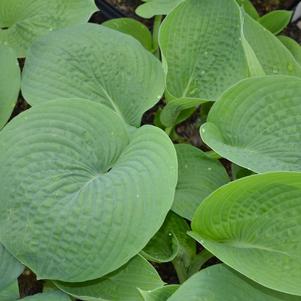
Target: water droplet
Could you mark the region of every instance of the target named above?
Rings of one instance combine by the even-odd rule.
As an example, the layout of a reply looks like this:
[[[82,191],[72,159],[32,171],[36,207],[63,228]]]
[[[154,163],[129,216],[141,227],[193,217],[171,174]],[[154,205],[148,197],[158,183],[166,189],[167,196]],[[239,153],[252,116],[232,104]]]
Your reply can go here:
[[[53,31],[53,28],[49,28],[49,31]]]
[[[201,130],[202,133],[205,133],[205,129],[203,127]]]
[[[273,67],[272,73],[273,71],[274,74],[278,74],[278,72],[279,72],[277,67]]]
[[[208,171],[211,171],[213,169],[210,167],[209,166]]]
[[[136,197],[139,198],[141,196],[138,194],[136,194]]]
[[[294,69],[294,67],[290,62],[287,67],[288,71],[292,72]]]
[[[188,167],[187,163],[186,165],[185,163],[184,168],[187,169]]]
[[[208,51],[205,51],[204,54],[206,57],[208,55]]]
[[[243,39],[240,37],[237,39],[240,41]]]
[[[205,73],[204,69],[203,71],[202,69],[201,74],[204,75]]]
[[[171,234],[169,231],[168,236],[172,236],[172,232]]]

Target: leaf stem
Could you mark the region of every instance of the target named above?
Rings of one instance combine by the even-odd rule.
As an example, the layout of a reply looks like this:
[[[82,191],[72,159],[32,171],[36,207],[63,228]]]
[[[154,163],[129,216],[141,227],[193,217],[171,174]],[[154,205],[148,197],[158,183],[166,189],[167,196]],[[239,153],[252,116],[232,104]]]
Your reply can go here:
[[[153,50],[155,54],[158,58],[160,57],[159,44],[158,45],[159,31],[162,19],[162,15],[158,15],[154,17],[153,32]]]
[[[221,156],[212,150],[211,151],[207,151],[206,154],[208,156],[212,159],[214,159],[218,160],[222,158]]]
[[[188,277],[192,276],[194,274],[199,271],[206,262],[213,257],[215,256],[209,252],[209,251],[205,249],[200,252],[200,253],[196,255],[189,268],[187,273]]]
[[[179,258],[176,257],[172,262],[173,265],[175,270],[180,284],[181,284],[188,279],[188,275],[187,270],[185,266],[183,261]]]

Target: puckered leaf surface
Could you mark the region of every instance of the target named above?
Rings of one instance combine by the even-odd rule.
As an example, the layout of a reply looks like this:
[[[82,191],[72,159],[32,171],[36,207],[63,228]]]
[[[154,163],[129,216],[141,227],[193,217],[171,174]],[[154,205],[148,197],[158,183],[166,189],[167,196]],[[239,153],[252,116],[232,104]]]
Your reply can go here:
[[[34,107],[18,116],[0,132],[0,176],[1,180],[0,195],[0,241],[12,254],[37,274],[38,278],[59,280],[70,282],[80,282],[99,278],[117,269],[140,251],[160,228],[173,202],[177,176],[177,163],[175,150],[167,135],[159,129],[152,126],[146,126],[128,131],[128,127],[115,112],[105,106],[91,101],[71,99],[53,101]]]

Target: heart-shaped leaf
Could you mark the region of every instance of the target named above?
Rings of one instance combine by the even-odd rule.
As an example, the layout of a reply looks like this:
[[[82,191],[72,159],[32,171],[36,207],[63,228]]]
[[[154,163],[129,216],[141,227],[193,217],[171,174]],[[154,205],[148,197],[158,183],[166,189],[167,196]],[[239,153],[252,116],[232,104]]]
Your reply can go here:
[[[165,221],[163,225],[153,238],[149,242],[142,252],[142,255],[151,261],[158,262],[168,262],[174,260],[176,256],[184,254],[186,260],[185,264],[188,268],[190,262],[192,258],[196,252],[196,245],[194,241],[187,235],[187,232],[190,231],[190,227],[185,220],[172,212],[170,212],[167,216]]]
[[[103,26],[92,24],[86,24],[59,31],[39,40],[33,46],[27,58],[23,75],[22,92],[27,101],[33,106],[59,97],[69,98],[78,97],[105,104],[116,112],[131,125],[136,126],[140,125],[142,115],[158,101],[163,93],[165,85],[164,74],[160,62],[135,39],[127,35]]]
[[[69,296],[61,292],[50,292],[46,293],[42,293],[27,297],[20,300],[29,301],[69,301],[71,300]]]
[[[49,1],[41,0],[1,0],[0,5],[0,44],[7,45],[14,49],[19,57],[24,57],[28,49],[36,38],[46,34],[53,30],[69,26],[74,24],[87,22],[92,13],[97,10],[94,0],[53,0]]]
[[[186,281],[171,297],[166,300],[171,301],[182,301],[186,300],[201,301],[215,301],[219,300],[228,301],[240,300],[255,301],[300,301],[300,297],[290,295],[277,292],[266,288],[250,280],[222,264],[218,264],[201,271]]]
[[[17,59],[12,49],[6,47],[0,46],[0,71],[1,69],[0,76],[0,130],[8,120],[13,110],[19,93],[20,87],[20,71]]]
[[[292,54],[298,63],[301,65],[301,47],[299,43],[298,43],[294,40],[293,39],[286,36],[278,36],[278,38],[284,45]]]
[[[192,236],[196,239],[208,250],[225,263],[251,279],[269,288],[295,295],[301,295],[301,240],[301,173],[287,172],[270,173],[246,177],[221,187],[201,203],[194,216],[192,223]]]
[[[175,8],[167,17],[162,24],[160,32],[159,40],[164,62],[166,66],[167,76],[167,91],[171,98],[179,98],[184,100],[190,98],[214,101],[226,89],[238,81],[248,76],[248,69],[242,45],[240,41],[241,34],[240,15],[240,10],[235,0],[222,1],[202,0],[187,0]]]
[[[144,18],[151,18],[157,15],[166,15],[170,13],[177,5],[184,1],[185,0],[142,0],[146,3],[140,5],[136,10],[136,14]]]
[[[301,76],[301,68],[293,56],[287,48],[269,31],[256,21],[249,16],[248,14],[244,14],[243,17],[244,21],[243,26],[243,34],[253,51],[257,59],[261,65],[264,71],[268,75],[272,75],[281,74],[290,75]]]
[[[16,280],[18,276],[23,272],[24,266],[18,261],[0,244],[0,291],[3,289],[15,280]]]
[[[152,291],[140,291],[141,295],[143,296],[143,300],[146,301],[165,301],[173,294],[174,294],[177,289],[178,289],[179,285],[168,285],[161,288],[156,289]]]
[[[1,180],[0,195],[0,240],[11,253],[43,279],[52,279],[70,282],[80,282],[99,278],[117,269],[140,251],[160,228],[173,202],[177,176],[177,163],[175,150],[167,135],[161,130],[152,126],[146,126],[128,131],[128,127],[115,112],[105,106],[91,101],[70,99],[53,101],[34,107],[13,119],[0,133],[0,176]]]
[[[147,50],[151,51],[153,47],[152,46],[152,36],[148,28],[142,23],[134,19],[128,18],[115,18],[117,19],[112,19],[102,23],[102,25],[121,32],[132,36],[138,40]]]
[[[82,283],[69,283],[55,282],[58,288],[71,295],[82,300],[91,301],[142,301],[140,293],[138,289],[150,291],[163,286],[163,282],[153,266],[140,256],[136,256],[119,269],[104,277],[96,280]]]
[[[260,24],[270,31],[274,34],[276,35],[285,29],[285,28],[289,23],[291,19],[292,15],[292,11],[282,10],[274,10],[261,17],[259,20]]]
[[[241,166],[256,172],[277,171],[297,171],[301,169],[301,79],[296,77],[283,76],[279,75],[253,78],[244,80],[230,89],[223,95],[219,101],[215,103],[208,115],[207,122],[202,126],[200,131],[203,141],[220,155]]]
[[[229,179],[225,169],[219,161],[210,158],[202,151],[188,144],[179,144],[175,146],[177,153],[179,169],[178,180],[175,197],[172,210],[184,218],[191,220],[194,212],[204,198],[221,186],[227,183]]]

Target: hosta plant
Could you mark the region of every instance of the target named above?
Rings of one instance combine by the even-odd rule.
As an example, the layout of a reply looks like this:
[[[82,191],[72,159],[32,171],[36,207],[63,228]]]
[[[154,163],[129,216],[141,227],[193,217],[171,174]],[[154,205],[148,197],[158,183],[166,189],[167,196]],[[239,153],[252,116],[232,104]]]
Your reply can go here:
[[[249,0],[148,0],[136,9],[137,14],[145,18],[155,17],[152,29],[134,19],[124,18],[109,20],[101,24],[86,24],[96,7],[92,0],[14,1],[2,0],[0,6],[0,301],[14,301],[20,298],[30,301],[66,301],[70,300],[103,301],[224,301],[243,300],[258,301],[301,300],[301,48],[297,42],[281,33],[290,21],[291,12],[278,9],[261,17]],[[18,291],[26,274],[39,279],[39,288],[34,295]],[[180,134],[184,126],[197,132],[195,136]]]

